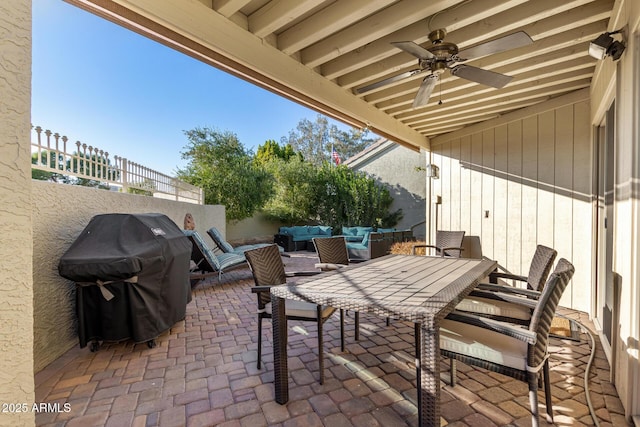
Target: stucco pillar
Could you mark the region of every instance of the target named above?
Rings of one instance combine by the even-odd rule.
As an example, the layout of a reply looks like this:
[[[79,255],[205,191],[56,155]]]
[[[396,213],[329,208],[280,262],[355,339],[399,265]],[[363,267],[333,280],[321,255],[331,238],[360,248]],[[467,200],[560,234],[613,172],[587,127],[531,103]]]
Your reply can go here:
[[[33,324],[32,233],[31,200],[30,136],[31,82],[31,0],[2,0],[0,6],[0,90],[0,260],[0,361],[0,404],[27,404],[19,407],[6,405],[2,407],[13,412],[27,408],[26,412],[12,413],[0,412],[0,426],[35,425],[35,416],[30,407],[34,403]]]

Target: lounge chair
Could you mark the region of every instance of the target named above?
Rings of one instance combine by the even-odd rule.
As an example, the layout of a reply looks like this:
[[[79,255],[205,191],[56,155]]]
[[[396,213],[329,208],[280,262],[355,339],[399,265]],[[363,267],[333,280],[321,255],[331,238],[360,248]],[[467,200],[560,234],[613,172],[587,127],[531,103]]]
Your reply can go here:
[[[542,370],[546,401],[547,420],[553,424],[553,417],[547,344],[552,320],[562,294],[574,272],[574,267],[566,259],[560,259],[538,299],[519,298],[524,306],[535,308],[530,321],[526,326],[493,320],[467,313],[455,311],[441,322],[439,331],[441,354],[451,359],[451,385],[455,387],[455,363],[457,359],[465,364],[478,366],[528,383],[531,410],[532,426],[539,426],[539,415],[537,391],[540,371]]]
[[[270,287],[285,284],[287,276],[320,274],[319,271],[312,272],[286,273],[276,244],[247,251],[246,256],[256,284],[251,291],[257,294],[258,310],[258,343],[257,368],[260,369],[261,363],[262,335],[262,318],[272,318],[270,291]],[[322,306],[308,302],[292,300],[286,300],[285,305],[286,317],[291,320],[312,321],[317,323],[317,327],[320,377],[320,384],[324,383],[323,335],[321,326],[326,322],[337,309],[329,306]],[[341,335],[341,348],[344,352],[344,312],[340,309]]]
[[[197,231],[191,230],[183,230],[184,234],[192,241],[192,252],[191,259],[196,266],[191,275],[192,283],[193,288],[199,281],[216,273],[220,282],[222,272],[235,268],[247,266],[246,258],[243,255],[235,253],[224,253],[216,255],[207,245]]]
[[[224,253],[233,253],[243,255],[248,250],[269,246],[270,243],[253,244],[247,245],[242,245],[234,248],[231,244],[227,242],[217,228],[212,227],[206,232],[213,240],[218,248]],[[278,246],[278,248],[281,253],[284,252],[284,248]]]

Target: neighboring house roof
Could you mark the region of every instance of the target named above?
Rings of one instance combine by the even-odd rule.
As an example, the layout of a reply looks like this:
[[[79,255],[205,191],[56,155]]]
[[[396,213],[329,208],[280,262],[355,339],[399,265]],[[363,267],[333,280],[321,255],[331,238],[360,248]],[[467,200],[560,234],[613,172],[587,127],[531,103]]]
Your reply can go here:
[[[399,146],[390,140],[385,138],[380,138],[379,140],[362,151],[347,159],[343,164],[351,168],[358,168],[362,166],[367,162],[376,158],[382,155],[386,152]]]

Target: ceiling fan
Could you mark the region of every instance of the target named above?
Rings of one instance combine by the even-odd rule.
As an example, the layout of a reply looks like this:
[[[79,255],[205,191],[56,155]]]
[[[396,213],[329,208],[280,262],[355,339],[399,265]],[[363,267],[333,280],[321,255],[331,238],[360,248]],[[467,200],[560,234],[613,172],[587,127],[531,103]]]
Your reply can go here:
[[[440,75],[447,69],[455,76],[496,88],[502,88],[511,81],[512,77],[502,74],[467,65],[462,63],[476,58],[497,53],[531,44],[533,41],[527,33],[520,31],[505,36],[470,48],[459,51],[457,45],[444,41],[446,34],[446,29],[438,29],[431,32],[428,37],[432,45],[425,48],[411,41],[391,42],[394,46],[418,58],[418,68],[406,72],[357,89],[357,93],[364,93],[396,81],[401,80],[425,72],[430,72],[422,81],[413,103],[413,108],[426,105]]]

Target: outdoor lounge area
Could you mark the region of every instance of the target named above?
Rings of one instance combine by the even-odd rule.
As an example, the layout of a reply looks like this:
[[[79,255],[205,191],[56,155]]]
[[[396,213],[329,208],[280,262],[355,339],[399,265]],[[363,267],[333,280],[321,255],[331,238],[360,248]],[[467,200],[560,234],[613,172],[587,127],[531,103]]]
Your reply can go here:
[[[273,320],[264,322],[263,369],[257,371],[257,319],[252,274],[244,261],[202,273],[182,320],[153,340],[153,344],[103,343],[95,353],[78,346],[76,284],[58,274],[59,259],[95,215],[161,213],[179,225],[188,211],[197,219],[199,235],[214,249],[206,230],[213,226],[233,245],[269,242],[283,224],[263,225],[257,217],[234,223],[223,204],[207,204],[203,188],[173,186],[163,194],[145,185],[131,188],[133,167],[125,161],[116,174],[126,183],[117,191],[33,179],[33,169],[55,174],[76,173],[65,153],[84,147],[81,142],[40,128],[34,144],[38,110],[32,103],[42,88],[64,88],[51,82],[35,83],[38,50],[34,0],[3,0],[0,15],[2,63],[0,78],[1,267],[0,402],[22,404],[33,410],[0,414],[0,426],[282,426],[394,426],[398,425],[531,426],[531,405],[538,409],[542,426],[550,396],[557,426],[640,426],[640,84],[640,1],[634,0],[432,0],[380,0],[364,2],[325,0],[56,0],[180,55],[204,68],[212,67],[339,122],[348,132],[372,134],[386,140],[350,163],[348,158],[338,166],[373,176],[390,190],[406,216],[397,226],[432,246],[439,230],[461,231],[478,243],[475,260],[467,270],[441,259],[434,265],[410,262],[351,280],[317,282],[327,286],[325,290],[280,288],[272,294]],[[495,265],[512,275],[525,276],[539,244],[552,249],[574,268],[564,268],[561,290],[546,298],[563,314],[580,321],[586,329],[574,337],[543,339],[549,354],[528,349],[539,337],[533,330],[520,334],[515,354],[527,383],[458,362],[456,386],[449,383],[450,361],[439,351],[441,321]],[[319,385],[318,338],[314,324],[285,323],[284,297],[322,304],[334,299],[336,311],[345,310],[346,351],[340,351],[340,324],[336,314],[324,324],[325,382]],[[115,139],[164,155],[156,146],[114,131],[127,129],[115,120],[130,93],[117,94],[121,86],[97,73],[85,73],[88,85],[112,90],[118,105],[107,111],[100,102],[65,104],[66,96],[58,96],[51,112],[71,104],[109,123]],[[439,267],[449,268],[454,280],[434,280],[446,293],[406,290],[415,306],[396,302],[377,311],[376,301],[395,298],[399,280],[387,288],[379,277],[425,278]],[[292,239],[283,259],[289,270],[312,269],[319,260]],[[267,109],[238,93],[240,127],[260,129],[259,112]],[[167,84],[155,91],[162,99],[145,111],[152,114],[175,107],[168,93],[189,75],[174,72]],[[217,101],[217,92],[204,84],[193,96]],[[163,121],[133,117],[142,132]],[[86,38],[95,53],[110,37]],[[548,309],[535,314],[545,328],[553,319]],[[551,374],[538,391],[533,371]],[[97,143],[86,140],[85,171]],[[64,72],[78,67],[46,63],[46,70]],[[86,92],[78,80],[61,93]],[[352,264],[331,274],[347,276],[360,266]],[[101,170],[83,178],[109,178],[112,171]],[[390,259],[369,254],[368,266]],[[156,59],[132,54],[135,59],[154,66]],[[207,117],[224,120],[210,110],[200,109]],[[324,149],[330,157],[339,140]],[[64,43],[49,54],[70,50]],[[129,76],[152,81],[147,74]],[[75,124],[91,122],[77,116]],[[32,162],[43,156],[44,166]]]
[[[226,272],[220,284],[214,276],[195,290],[185,319],[158,338],[156,349],[130,342],[106,343],[95,353],[75,347],[36,375],[36,400],[71,403],[72,411],[65,413],[43,413],[35,415],[38,426],[219,426],[416,426],[417,420],[413,334],[413,324],[395,321],[388,327],[382,317],[360,315],[360,341],[354,341],[353,316],[346,316],[346,351],[340,352],[339,323],[337,314],[324,325],[325,384],[319,385],[316,333],[315,325],[291,321],[289,331],[290,401],[285,405],[275,403],[271,324],[265,322],[262,369],[256,369],[256,333],[255,296],[249,291],[254,282],[248,268]],[[585,370],[589,367],[588,395],[600,426],[627,426],[619,399],[609,379],[609,368],[597,338],[593,361],[590,335],[582,331],[579,340],[553,338],[550,345],[551,384],[556,426],[595,425],[589,412],[584,381]],[[458,363],[458,383],[454,388],[448,385],[449,360],[442,361],[441,426],[530,426],[526,384],[498,374]],[[284,261],[287,271],[312,270],[317,258],[309,253],[294,253]],[[563,313],[591,329],[592,325],[584,313],[561,309]]]

